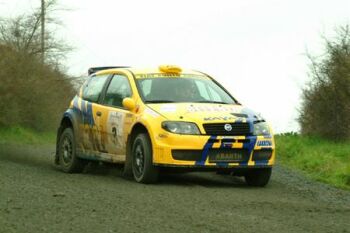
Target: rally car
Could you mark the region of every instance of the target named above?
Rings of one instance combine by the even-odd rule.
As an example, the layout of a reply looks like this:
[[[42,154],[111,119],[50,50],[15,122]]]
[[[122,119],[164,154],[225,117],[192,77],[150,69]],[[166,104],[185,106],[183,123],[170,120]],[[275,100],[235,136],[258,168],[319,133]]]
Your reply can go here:
[[[88,161],[98,161],[124,164],[124,174],[133,176],[136,181],[142,183],[154,183],[162,172],[170,169],[180,171],[215,171],[222,174],[244,176],[248,185],[257,186],[264,186],[268,183],[275,160],[275,145],[272,131],[268,123],[259,115],[241,105],[229,92],[210,76],[202,72],[183,69],[177,66],[164,65],[157,68],[144,70],[127,67],[97,67],[89,69],[89,77],[71,103],[68,109],[63,115],[57,134],[57,144],[55,162],[65,173],[82,172]]]

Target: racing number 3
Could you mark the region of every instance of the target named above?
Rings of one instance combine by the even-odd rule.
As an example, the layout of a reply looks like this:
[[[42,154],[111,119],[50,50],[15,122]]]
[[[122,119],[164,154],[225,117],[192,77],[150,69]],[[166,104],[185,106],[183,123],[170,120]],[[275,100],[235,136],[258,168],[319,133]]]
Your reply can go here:
[[[113,137],[116,138],[117,138],[117,131],[116,127],[113,127],[112,129]]]

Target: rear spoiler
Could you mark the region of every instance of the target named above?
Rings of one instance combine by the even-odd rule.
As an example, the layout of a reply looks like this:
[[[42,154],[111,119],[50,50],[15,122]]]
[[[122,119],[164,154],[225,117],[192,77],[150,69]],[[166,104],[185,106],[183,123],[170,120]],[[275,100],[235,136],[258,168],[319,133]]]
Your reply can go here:
[[[106,66],[104,67],[92,67],[88,69],[88,75],[90,75],[99,71],[104,70],[110,69],[121,68],[131,68],[128,66]]]

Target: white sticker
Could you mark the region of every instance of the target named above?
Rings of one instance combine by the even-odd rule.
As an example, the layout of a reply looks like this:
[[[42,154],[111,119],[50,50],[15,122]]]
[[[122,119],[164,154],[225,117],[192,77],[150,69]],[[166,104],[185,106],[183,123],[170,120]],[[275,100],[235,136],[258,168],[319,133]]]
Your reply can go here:
[[[145,114],[146,113],[154,117],[158,117],[160,115],[158,113],[153,110],[149,108],[146,108],[145,110]]]
[[[111,134],[111,141],[119,148],[121,148],[123,144],[123,136],[124,118],[125,114],[120,112],[109,112],[107,126],[107,130],[109,134],[110,136]]]
[[[163,112],[176,112],[176,105],[171,104],[167,104],[162,106],[161,105],[160,111]]]
[[[234,107],[229,106],[215,105],[206,105],[206,106],[201,105],[197,106],[191,105],[187,107],[187,112],[236,112],[240,112],[239,110]]]

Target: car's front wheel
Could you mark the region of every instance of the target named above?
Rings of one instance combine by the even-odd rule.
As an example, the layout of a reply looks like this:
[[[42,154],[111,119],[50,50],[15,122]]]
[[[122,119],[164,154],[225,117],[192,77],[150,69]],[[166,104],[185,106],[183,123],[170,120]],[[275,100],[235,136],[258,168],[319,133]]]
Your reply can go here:
[[[252,186],[263,187],[267,185],[270,179],[272,171],[272,168],[262,168],[258,169],[254,169],[248,172],[245,176],[245,180],[248,185]]]
[[[64,172],[71,173],[77,173],[82,172],[86,164],[86,161],[81,159],[77,157],[76,152],[76,144],[75,142],[73,130],[70,128],[66,128],[62,133],[60,137],[58,148],[58,158],[60,167]]]
[[[134,178],[137,182],[142,183],[155,183],[158,178],[158,169],[153,165],[152,154],[152,147],[150,139],[148,135],[143,133],[137,135],[133,143],[132,148],[132,169]]]

